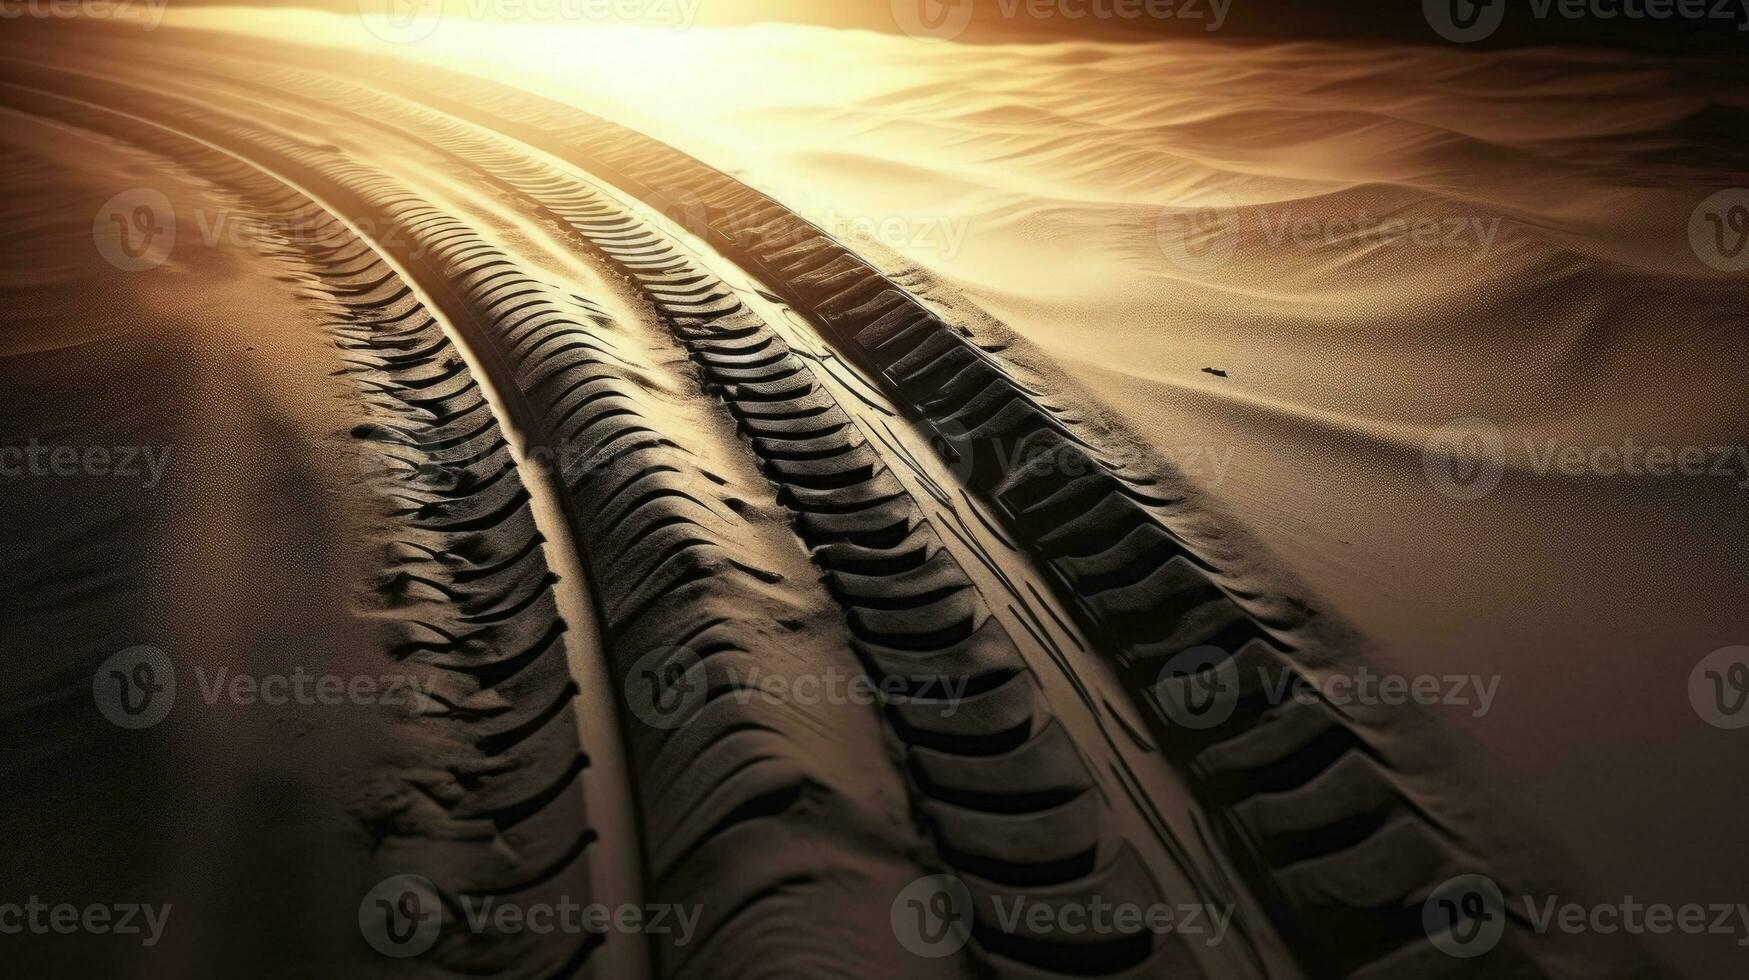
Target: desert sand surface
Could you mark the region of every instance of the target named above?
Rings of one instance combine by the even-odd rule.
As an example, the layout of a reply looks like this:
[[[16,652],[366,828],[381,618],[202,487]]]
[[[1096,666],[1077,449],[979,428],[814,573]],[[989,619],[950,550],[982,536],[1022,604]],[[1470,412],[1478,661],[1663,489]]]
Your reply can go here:
[[[1730,62],[1565,50],[1486,53],[1305,44],[957,45],[869,34],[824,43],[819,29],[773,27],[746,47],[648,30],[574,66],[529,69],[555,87],[582,72],[575,99],[618,99],[621,113],[880,253],[975,324],[987,313],[1027,346],[1022,359],[1154,449],[1268,556],[1357,629],[1386,670],[1499,678],[1495,699],[1433,709],[1480,744],[1605,893],[1656,901],[1735,902],[1749,871],[1732,856],[1748,773],[1733,733],[1697,723],[1685,681],[1700,659],[1749,635],[1741,600],[1749,548],[1736,520],[1749,480],[1739,449],[1749,412],[1738,378],[1749,354],[1743,275],[1707,266],[1689,243],[1690,217],[1705,198],[1745,180],[1743,70]],[[1424,450],[1449,422],[1477,416],[1499,428],[1505,452],[1501,483],[1483,498],[1452,500],[1428,480]],[[1603,450],[1606,469],[1636,447],[1705,452],[1706,476],[1551,471],[1549,452]],[[1702,977],[1742,955],[1730,936],[1669,941],[1670,955]],[[671,49],[719,86],[626,68]],[[1183,235],[1213,214],[1200,255]]]
[[[24,975],[213,975],[247,970],[273,976],[371,967],[363,956],[323,956],[357,934],[347,918],[303,915],[371,884],[348,855],[363,844],[340,772],[392,772],[394,755],[425,756],[436,746],[392,733],[370,710],[296,705],[252,709],[202,698],[202,684],[224,687],[230,674],[398,674],[396,665],[377,661],[348,583],[365,576],[376,501],[347,493],[363,471],[342,454],[349,425],[319,322],[264,258],[240,248],[188,249],[150,279],[123,272],[94,249],[90,221],[108,198],[146,180],[188,218],[176,233],[196,237],[193,214],[227,207],[160,157],[8,107],[4,150],[10,172],[36,174],[31,194],[6,197],[6,235],[22,261],[6,278],[4,429],[7,446],[80,446],[100,452],[62,478],[46,478],[69,461],[43,454],[38,476],[7,483],[6,636],[6,842],[0,877],[21,893],[59,902],[127,901],[170,907],[153,936],[106,936],[57,948],[7,944],[8,969]],[[187,724],[149,741],[94,709],[93,676],[118,651],[152,644],[175,652]],[[236,908],[251,908],[248,931],[223,925]],[[140,949],[153,938],[154,967],[141,970]]]
[[[1511,898],[1735,904],[1748,874],[1738,826],[1749,770],[1734,733],[1700,719],[1687,680],[1703,656],[1749,637],[1743,585],[1743,275],[1710,265],[1690,232],[1702,201],[1743,181],[1741,68],[1699,57],[1184,41],[971,46],[816,27],[581,29],[445,22],[411,43],[387,43],[356,16],[175,11],[163,27],[19,23],[0,38],[4,155],[32,190],[6,198],[5,446],[141,447],[140,472],[9,480],[1,500],[16,559],[7,570],[8,734],[7,877],[75,902],[138,892],[174,909],[162,944],[28,945],[23,962],[124,975],[413,971],[417,975],[1061,975],[1722,975],[1742,935],[1566,936],[1509,921],[1500,948],[1472,962],[1430,948],[1421,910],[1442,880],[1485,873]],[[1186,649],[1305,680],[1372,671],[1475,681],[1465,697],[1423,707],[1241,702],[1227,725],[1187,732],[1167,700]],[[1082,938],[1007,925],[989,912],[1038,889],[1226,907],[1231,932]],[[537,904],[557,895],[697,909],[692,931],[579,937],[464,928],[482,895]],[[200,695],[216,671],[410,678],[410,703],[249,705]],[[167,652],[179,684],[170,723],[132,732],[90,710],[108,656],[143,645]],[[895,916],[909,882],[940,873],[968,880],[977,926],[949,956],[916,956]],[[411,873],[442,930],[417,960],[383,959],[363,922],[377,881]],[[1666,477],[1552,469],[1551,451],[1700,448],[1710,472]],[[884,703],[735,696],[749,676],[902,678]],[[648,717],[659,680],[702,698],[685,725]],[[237,904],[262,903],[249,932],[224,927]],[[1014,463],[1046,446],[1062,473]]]

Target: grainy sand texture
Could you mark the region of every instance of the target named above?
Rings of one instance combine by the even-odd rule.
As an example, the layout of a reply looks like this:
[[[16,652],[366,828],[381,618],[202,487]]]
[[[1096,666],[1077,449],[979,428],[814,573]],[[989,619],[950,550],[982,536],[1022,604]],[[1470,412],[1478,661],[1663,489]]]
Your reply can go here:
[[[1749,940],[1746,575],[1749,152],[1742,63],[1710,53],[1205,36],[958,37],[744,21],[675,6],[670,25],[472,14],[455,6],[356,12],[198,8],[0,22],[0,232],[10,259],[0,274],[0,789],[0,958],[21,976],[970,977],[1728,977]],[[1704,909],[1705,927],[1633,928],[1633,906]]]

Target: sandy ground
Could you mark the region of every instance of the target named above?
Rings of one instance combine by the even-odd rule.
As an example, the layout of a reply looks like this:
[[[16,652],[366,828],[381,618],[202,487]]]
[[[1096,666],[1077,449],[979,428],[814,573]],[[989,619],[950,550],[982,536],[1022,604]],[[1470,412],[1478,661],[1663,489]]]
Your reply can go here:
[[[1737,734],[1703,724],[1687,696],[1690,671],[1710,650],[1749,641],[1741,598],[1749,551],[1736,519],[1746,484],[1743,278],[1704,263],[1688,235],[1696,206],[1749,171],[1738,132],[1746,116],[1740,74],[1720,64],[1568,52],[1510,54],[1177,43],[976,48],[801,28],[625,32],[443,27],[423,42],[385,49],[521,83],[644,129],[720,166],[859,244],[992,338],[1015,335],[1014,357],[1174,467],[1275,568],[1361,635],[1381,669],[1480,678],[1494,694],[1432,710],[1490,758],[1534,816],[1589,874],[1594,895],[1678,904],[1745,901],[1741,815],[1749,773]],[[5,418],[26,439],[71,374],[98,371],[137,398],[130,376],[173,375],[160,404],[100,413],[115,438],[213,454],[230,494],[179,498],[173,467],[146,521],[101,483],[88,501],[23,485],[17,508],[71,535],[99,518],[124,524],[124,567],[48,539],[28,542],[18,575],[63,562],[70,588],[130,589],[165,622],[101,637],[110,647],[146,632],[283,638],[250,653],[290,665],[312,637],[346,637],[341,589],[306,591],[291,605],[252,605],[286,580],[340,581],[350,516],[338,503],[307,520],[263,519],[269,540],[179,534],[183,526],[246,527],[260,507],[254,487],[308,484],[311,501],[346,479],[320,448],[331,437],[316,341],[296,322],[244,340],[226,295],[274,288],[243,259],[207,249],[211,269],[169,269],[154,287],[122,281],[85,252],[55,279],[22,279],[4,351],[21,365]],[[1425,453],[1450,421],[1483,418],[1501,434],[1500,484],[1477,498],[1430,475]],[[272,796],[163,759],[115,771],[121,794],[141,772],[178,772],[214,829],[185,839],[244,837],[227,813],[267,820]],[[1544,467],[1547,452],[1616,450],[1625,444],[1706,451],[1708,474],[1661,478]],[[15,137],[21,167],[52,164],[83,214],[110,192],[64,135]],[[353,46],[380,45],[355,19],[274,15],[247,22],[217,12],[188,19]],[[142,303],[213,344],[261,348],[213,367],[131,327]],[[1739,957],[1735,935],[1650,940],[1679,969],[1708,976]],[[250,727],[281,721],[218,714],[230,758],[201,755],[198,766],[284,772],[250,754]],[[151,569],[175,562],[211,570],[211,588],[155,589]],[[44,758],[21,770],[44,797],[80,791]],[[225,901],[223,858],[204,850],[215,884],[192,903]],[[134,853],[143,887],[169,881]],[[187,431],[189,418],[236,420]]]
[[[1749,548],[1736,518],[1748,484],[1741,370],[1748,356],[1741,275],[1705,264],[1688,235],[1696,207],[1749,172],[1738,131],[1747,118],[1739,71],[1717,62],[1565,51],[1497,53],[1295,45],[1255,48],[1200,44],[973,47],[810,28],[536,31],[490,24],[451,26],[396,50],[514,79],[639,126],[728,170],[930,283],[942,301],[991,315],[1020,337],[1030,367],[1077,384],[1080,396],[1162,455],[1294,578],[1367,637],[1379,665],[1406,675],[1472,676],[1495,690],[1433,711],[1492,755],[1527,803],[1608,895],[1668,902],[1737,902],[1749,868],[1736,858],[1749,767],[1733,733],[1702,723],[1688,697],[1689,673],[1708,652],[1749,639],[1741,595]],[[1425,452],[1449,422],[1474,416],[1500,431],[1501,482],[1478,499],[1453,499],[1429,474]],[[1706,475],[1635,476],[1616,469],[1650,447],[1705,454]],[[1691,970],[1735,957],[1734,937],[1668,938],[1663,952]],[[375,44],[352,23],[327,32],[336,44]],[[1600,460],[1565,474],[1551,451]]]
[[[297,975],[375,970],[357,941],[356,898],[370,885],[361,830],[347,810],[393,743],[379,706],[233,699],[226,686],[231,676],[380,675],[393,669],[379,661],[350,593],[364,573],[370,498],[343,492],[357,481],[331,342],[265,259],[243,247],[188,248],[202,232],[196,217],[226,217],[228,206],[154,157],[8,112],[1,149],[9,171],[34,173],[32,194],[5,198],[3,224],[17,257],[0,286],[9,312],[0,345],[6,383],[0,395],[0,446],[48,448],[36,467],[4,482],[0,504],[7,516],[1,646],[7,653],[3,778],[8,794],[0,872],[9,893],[54,905],[127,902],[168,908],[161,934],[8,937],[9,970],[42,975]],[[123,271],[95,248],[91,223],[109,197],[148,182],[173,202],[184,247],[151,271]],[[142,644],[163,652],[178,680],[164,724],[130,731],[100,713],[91,678],[110,655]],[[55,447],[74,447],[80,463],[55,459]]]
[[[1738,452],[1747,404],[1737,379],[1748,356],[1740,276],[1705,265],[1689,242],[1689,218],[1703,200],[1749,173],[1737,130],[1746,118],[1740,73],[1720,63],[1567,51],[1510,54],[1293,45],[1255,49],[1195,43],[978,47],[806,28],[584,31],[469,25],[394,49],[529,83],[648,130],[764,189],[827,228],[891,253],[894,271],[923,273],[944,300],[991,314],[1037,352],[1029,366],[1074,381],[1083,397],[1171,461],[1270,556],[1369,640],[1384,670],[1482,678],[1496,693],[1433,710],[1488,751],[1606,895],[1672,902],[1736,902],[1749,868],[1733,859],[1749,770],[1733,734],[1701,723],[1688,699],[1687,678],[1702,656],[1749,637],[1740,599],[1749,548],[1736,520],[1749,470]],[[1478,499],[1451,499],[1428,477],[1423,454],[1449,421],[1485,418],[1501,431],[1505,465],[1498,488]],[[1702,449],[1718,475],[1654,477],[1549,469],[1547,453],[1626,446]],[[1666,954],[1691,968],[1736,955],[1730,936],[1667,940]],[[329,32],[336,43],[375,43],[351,23]]]

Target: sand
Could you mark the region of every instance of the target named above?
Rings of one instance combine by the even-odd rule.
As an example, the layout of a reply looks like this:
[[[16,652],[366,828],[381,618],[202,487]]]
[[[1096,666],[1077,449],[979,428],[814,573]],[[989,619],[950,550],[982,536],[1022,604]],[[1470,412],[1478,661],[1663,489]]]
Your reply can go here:
[[[786,27],[623,31],[478,25],[389,50],[523,86],[654,135],[763,191],[828,230],[1006,358],[1065,414],[1098,428],[1108,449],[1181,490],[1235,578],[1315,607],[1355,642],[1335,664],[1480,679],[1491,695],[1427,710],[1442,740],[1405,739],[1406,758],[1440,752],[1553,842],[1548,867],[1521,872],[1608,901],[1731,903],[1748,870],[1734,854],[1748,763],[1689,703],[1687,678],[1703,655],[1749,637],[1749,615],[1736,611],[1749,558],[1733,520],[1749,464],[1726,452],[1721,476],[1565,475],[1542,464],[1551,447],[1729,447],[1741,442],[1742,278],[1702,262],[1688,232],[1696,206],[1743,174],[1741,72],[1716,62],[1564,51],[1483,53],[1303,44],[1264,47],[1185,42],[966,47],[869,34]],[[163,169],[123,153],[99,166],[77,136],[33,121],[7,133],[19,166],[52,174],[42,197],[14,206],[6,231],[41,251],[27,274],[13,269],[7,337],[9,445],[63,426],[82,444],[147,442],[174,450],[155,496],[25,483],[7,499],[8,522],[59,531],[20,548],[23,570],[54,563],[68,595],[17,616],[19,643],[82,617],[105,623],[63,655],[27,657],[16,701],[55,723],[105,650],[150,635],[207,662],[285,669],[317,655],[352,672],[380,669],[356,619],[356,585],[373,580],[382,508],[348,493],[349,389],[318,314],[250,247],[182,249],[170,265],[130,278],[92,254],[88,219],[101,199]],[[372,868],[327,772],[393,771],[422,738],[369,712],[302,719],[218,713],[139,767],[183,780],[177,791],[140,787],[134,765],[116,771],[117,794],[152,800],[171,850],[140,857],[126,839],[97,835],[134,880],[205,922],[263,876],[235,870],[211,840],[273,838],[288,854],[330,854],[328,939],[286,938],[352,964],[352,899]],[[353,110],[317,109],[331,94],[221,86],[143,63],[126,69],[275,134],[414,181],[428,201],[483,232],[541,280],[564,283],[628,324],[648,319],[640,300],[566,234],[454,164],[457,144],[386,136]],[[904,874],[897,853],[923,844],[890,808],[903,780],[878,765],[863,785],[829,783],[832,805],[872,814],[878,859],[822,837],[817,853],[880,883]],[[1505,454],[1498,487],[1473,500],[1430,476],[1424,453],[1454,418],[1495,425]],[[24,769],[46,824],[93,809],[97,785],[50,767],[100,753],[72,731],[39,740]],[[384,51],[351,17],[200,12],[170,21]],[[657,379],[685,352],[632,331],[660,419],[704,417],[696,392]],[[1648,938],[1655,954],[1687,974],[1712,975],[1738,955],[1733,936]],[[720,470],[757,485],[732,436],[695,421]],[[290,765],[260,725],[310,726],[312,750]],[[61,859],[18,857],[31,879],[89,888]],[[231,948],[182,933],[179,963],[226,965]],[[1100,721],[1049,684],[1065,723],[1091,738]],[[872,746],[881,737],[868,715],[845,713],[846,746]],[[64,404],[93,375],[125,406]],[[828,772],[838,749],[797,749],[802,766]],[[124,953],[97,949],[92,965],[114,970]],[[22,572],[16,585],[41,596],[40,572]],[[769,526],[752,554],[781,553]],[[304,813],[278,830],[289,799]],[[206,821],[166,828],[189,809]]]

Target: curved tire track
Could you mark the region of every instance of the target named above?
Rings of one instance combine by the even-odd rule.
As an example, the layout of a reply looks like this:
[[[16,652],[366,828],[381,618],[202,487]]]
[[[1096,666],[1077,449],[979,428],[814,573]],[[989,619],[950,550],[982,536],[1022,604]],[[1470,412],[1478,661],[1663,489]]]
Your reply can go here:
[[[576,685],[556,690],[549,652],[562,631],[512,455],[435,320],[453,325],[529,449],[570,462],[557,473],[568,543],[587,567],[618,697],[704,695],[684,725],[625,723],[651,896],[705,909],[700,945],[657,949],[663,974],[755,973],[775,963],[829,973],[907,963],[885,932],[885,902],[914,875],[948,869],[970,884],[977,910],[973,959],[935,963],[942,973],[1155,975],[1199,970],[1176,936],[1086,936],[994,926],[998,901],[1161,901],[1159,878],[1133,850],[1095,778],[1099,749],[1069,737],[1008,630],[912,496],[889,471],[894,449],[866,439],[809,362],[674,237],[545,161],[562,161],[671,216],[706,249],[809,318],[823,341],[936,441],[945,462],[1054,585],[1055,598],[1117,672],[1166,762],[1189,783],[1220,844],[1310,975],[1543,975],[1519,922],[1499,951],[1473,963],[1445,958],[1426,943],[1421,904],[1444,879],[1490,869],[1457,829],[1420,806],[1392,755],[1334,705],[1292,697],[1306,682],[1305,655],[1329,636],[1306,604],[1241,587],[1173,531],[1182,501],[1104,458],[1093,437],[1055,411],[997,358],[851,251],[766,196],[652,139],[565,106],[440,70],[336,59],[379,95],[333,80],[287,86],[293,96],[361,117],[405,117],[397,131],[448,153],[506,198],[575,236],[576,248],[623,276],[653,314],[639,326],[527,269],[517,252],[398,178],[349,160],[339,149],[255,126],[222,98],[66,74],[63,86],[192,133],[294,178],[346,214],[404,234],[406,241],[375,240],[437,305],[430,315],[363,242],[297,252],[344,321],[335,332],[376,414],[358,433],[403,456],[383,492],[416,534],[376,586],[384,607],[418,607],[428,632],[393,651],[476,681],[480,690],[444,698],[436,715],[475,734],[479,752],[516,759],[517,780],[478,790],[453,814],[508,830],[545,812],[585,759],[546,734]],[[796,678],[841,670],[899,685],[879,714],[774,704],[745,683],[761,670]],[[477,892],[553,882],[590,847],[590,834],[542,833],[522,871],[479,870]],[[1186,724],[1176,712],[1215,692],[1231,710],[1215,723]],[[274,80],[229,78],[247,99],[271,100]],[[222,71],[188,45],[190,69],[224,79]],[[833,910],[827,927],[803,927],[821,907]],[[552,967],[577,970],[588,949]],[[301,55],[258,49],[262,62]]]

